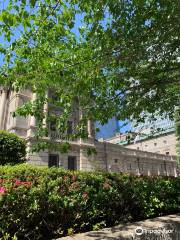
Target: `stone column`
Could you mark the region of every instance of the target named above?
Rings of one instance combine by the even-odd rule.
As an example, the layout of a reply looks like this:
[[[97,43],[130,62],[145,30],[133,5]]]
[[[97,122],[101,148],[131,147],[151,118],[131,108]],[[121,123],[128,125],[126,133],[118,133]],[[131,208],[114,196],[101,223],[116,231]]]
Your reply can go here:
[[[80,107],[81,106],[77,106],[79,107],[79,121],[81,121],[82,117],[83,117],[83,113],[81,108]],[[80,136],[79,140],[80,146],[83,142],[83,141],[81,137]],[[81,159],[81,158],[80,157],[80,159]]]
[[[93,143],[95,138],[94,123],[92,120],[88,120],[87,124],[88,136],[88,140],[92,143]]]
[[[92,124],[91,120],[88,120],[87,124],[88,132],[88,136],[89,138],[93,138],[92,128]]]
[[[137,165],[138,168],[137,171],[138,169],[137,174],[139,177],[141,175],[140,166],[140,161],[138,157],[137,159]]]
[[[4,124],[3,126],[4,122],[5,114],[6,105],[7,91],[4,89],[2,89],[1,96],[0,101],[1,99],[0,104],[0,129],[4,129]]]
[[[30,116],[29,127],[27,131],[27,137],[32,137],[33,136],[35,132],[36,120],[34,116]],[[37,95],[38,94],[34,93],[33,92],[32,101],[35,101],[37,97]]]
[[[26,160],[29,161],[30,161],[31,153],[31,143],[28,141],[26,145]]]
[[[48,91],[46,91],[45,96],[45,102],[43,111],[45,116],[43,120],[43,128],[47,128],[47,121],[48,107]]]
[[[94,122],[92,120],[88,120],[87,126],[88,132],[88,138],[95,139],[95,135]]]
[[[83,146],[83,140],[80,136],[79,141],[79,170],[83,170],[83,160],[84,156],[83,149],[82,144]],[[82,119],[83,115],[82,109],[81,109],[80,105],[78,106],[79,110],[79,121]]]
[[[177,165],[176,164],[178,163],[174,162],[173,167],[173,176],[177,177]]]

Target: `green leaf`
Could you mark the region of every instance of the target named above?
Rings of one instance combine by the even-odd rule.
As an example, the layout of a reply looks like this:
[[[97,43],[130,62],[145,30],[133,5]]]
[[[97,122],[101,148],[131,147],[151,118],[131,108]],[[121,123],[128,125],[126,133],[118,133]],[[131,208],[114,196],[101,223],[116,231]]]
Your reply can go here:
[[[33,9],[35,7],[36,1],[37,0],[30,0],[30,5]]]

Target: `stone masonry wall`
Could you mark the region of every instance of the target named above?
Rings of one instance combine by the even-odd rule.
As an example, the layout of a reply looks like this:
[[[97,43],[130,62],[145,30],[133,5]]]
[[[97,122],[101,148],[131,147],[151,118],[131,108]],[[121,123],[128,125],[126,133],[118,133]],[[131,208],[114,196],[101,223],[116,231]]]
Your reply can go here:
[[[85,148],[82,151],[82,156],[84,165],[82,167],[83,170],[100,170],[98,169],[105,170],[115,172],[126,172],[135,174],[139,175],[143,174],[144,175],[164,175],[171,176],[169,175],[176,176],[176,158],[171,156],[165,156],[165,155],[136,150],[124,148],[124,147],[114,144],[103,142],[96,142],[95,147],[97,154],[89,157]]]

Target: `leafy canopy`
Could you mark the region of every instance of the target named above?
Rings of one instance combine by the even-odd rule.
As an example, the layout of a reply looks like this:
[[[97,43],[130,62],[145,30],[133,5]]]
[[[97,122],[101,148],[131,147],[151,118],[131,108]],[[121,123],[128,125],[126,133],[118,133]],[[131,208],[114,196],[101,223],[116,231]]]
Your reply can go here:
[[[1,68],[0,84],[9,86],[17,90],[24,88],[30,88],[39,95],[35,102],[27,104],[17,112],[22,115],[36,115],[40,123],[46,115],[41,111],[45,102],[52,102],[52,97],[45,97],[45,91],[50,88],[57,96],[53,103],[63,109],[63,114],[56,116],[59,131],[63,131],[72,109],[72,103],[76,102],[78,107],[83,113],[83,117],[77,127],[78,134],[85,137],[86,135],[84,128],[88,119],[97,120],[104,124],[110,118],[115,115],[121,120],[132,119],[143,121],[147,114],[153,115],[155,113],[161,115],[165,113],[173,118],[174,106],[178,105],[179,93],[179,66],[180,62],[179,49],[179,36],[180,2],[176,0],[149,0],[145,1],[107,0],[98,1],[88,0],[33,0],[27,1],[9,0],[7,8],[0,11],[0,33],[5,41],[0,45],[0,50],[4,57],[4,63]],[[81,27],[77,24],[79,17],[81,21]]]

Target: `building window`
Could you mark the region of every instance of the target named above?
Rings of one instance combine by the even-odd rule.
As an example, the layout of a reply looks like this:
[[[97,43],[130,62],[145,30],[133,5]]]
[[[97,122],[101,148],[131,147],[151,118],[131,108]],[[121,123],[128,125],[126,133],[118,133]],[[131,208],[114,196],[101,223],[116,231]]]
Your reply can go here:
[[[169,152],[166,152],[166,155],[169,155]]]
[[[128,163],[127,166],[127,170],[132,170],[132,168],[131,163]]]
[[[68,156],[68,169],[71,170],[76,170],[77,168],[77,161],[76,156]]]
[[[48,166],[51,167],[59,167],[59,156],[54,154],[50,154],[52,155],[49,155]]]
[[[114,159],[114,162],[117,163],[118,163],[118,159]]]
[[[50,97],[51,97],[53,103],[54,103],[60,100],[59,95],[58,97],[58,93],[54,92],[52,93],[50,93]]]
[[[166,140],[162,141],[166,144],[167,144],[167,141]]]
[[[56,120],[54,119],[53,118],[50,122],[50,130],[52,131],[56,131]]]
[[[137,163],[139,171],[143,171],[143,164],[139,162],[141,161],[139,160],[141,159],[137,158]]]
[[[137,147],[137,150],[139,150],[139,147]]]
[[[157,146],[157,143],[154,143],[154,146]]]
[[[166,163],[162,164],[161,165],[161,170],[162,172],[166,172],[167,171],[166,167]]]
[[[10,96],[10,92],[12,91],[8,90],[7,93],[6,97],[7,97],[8,100]]]
[[[68,121],[67,124],[67,134],[69,135],[73,133],[73,122],[72,121]]]
[[[148,145],[145,145],[145,147],[148,147]]]
[[[10,126],[12,117],[12,112],[10,112],[9,115],[8,123]]]

